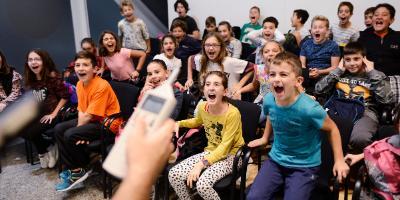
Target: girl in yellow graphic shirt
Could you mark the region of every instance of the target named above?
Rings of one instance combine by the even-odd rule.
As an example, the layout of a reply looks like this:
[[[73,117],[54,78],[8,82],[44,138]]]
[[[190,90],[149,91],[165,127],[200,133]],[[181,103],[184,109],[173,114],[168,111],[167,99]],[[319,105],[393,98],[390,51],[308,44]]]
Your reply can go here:
[[[228,174],[232,173],[232,165],[235,153],[244,143],[242,132],[241,116],[237,108],[227,102],[228,87],[227,83],[227,79],[223,72],[217,71],[211,71],[206,74],[203,85],[204,94],[206,98],[206,102],[199,103],[197,107],[198,113],[195,118],[185,120],[177,122],[177,128],[180,127],[194,128],[203,125],[205,129],[208,141],[208,145],[203,152],[192,156],[184,160],[172,168],[169,173],[169,181],[180,199],[190,199],[190,196],[188,187],[192,188],[194,184],[197,180],[196,187],[199,194],[203,199],[219,199],[218,195],[213,188],[214,184]],[[204,173],[200,174],[203,169]]]

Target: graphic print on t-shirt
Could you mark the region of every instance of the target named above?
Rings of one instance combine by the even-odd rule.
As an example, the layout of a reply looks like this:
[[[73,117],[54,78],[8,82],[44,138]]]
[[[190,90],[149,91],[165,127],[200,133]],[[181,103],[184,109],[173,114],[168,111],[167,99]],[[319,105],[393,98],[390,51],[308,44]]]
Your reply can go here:
[[[46,87],[38,89],[36,89],[32,91],[33,95],[36,99],[38,102],[42,102],[46,99],[47,95],[47,91],[48,91]]]

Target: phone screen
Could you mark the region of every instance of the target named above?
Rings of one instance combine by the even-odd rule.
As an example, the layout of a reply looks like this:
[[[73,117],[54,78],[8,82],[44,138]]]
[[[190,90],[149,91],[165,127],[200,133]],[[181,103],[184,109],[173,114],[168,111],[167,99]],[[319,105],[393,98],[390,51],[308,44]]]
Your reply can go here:
[[[146,97],[144,104],[143,102],[143,109],[150,112],[154,113],[158,113],[160,112],[165,101],[165,99],[152,95],[149,95],[147,99]]]

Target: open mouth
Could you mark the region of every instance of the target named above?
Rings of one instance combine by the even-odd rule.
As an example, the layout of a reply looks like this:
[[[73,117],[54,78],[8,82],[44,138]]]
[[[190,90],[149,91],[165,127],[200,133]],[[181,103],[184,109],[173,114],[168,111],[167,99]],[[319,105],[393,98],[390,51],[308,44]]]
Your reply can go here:
[[[215,55],[215,52],[208,52],[208,56],[211,57]]]
[[[169,53],[173,52],[173,49],[171,48],[166,48],[165,51]]]
[[[255,20],[255,16],[251,16],[251,19]]]
[[[84,77],[88,74],[83,72],[79,72],[77,73],[79,77]]]
[[[34,70],[38,69],[40,67],[38,66],[32,66],[31,68]]]
[[[211,100],[212,100],[216,99],[216,95],[214,94],[208,94],[208,98]]]
[[[284,92],[284,88],[281,86],[274,86],[274,90],[276,94],[282,94]]]
[[[375,24],[378,25],[383,25],[384,24],[383,21],[376,21]]]
[[[322,34],[316,33],[315,36],[316,39],[320,39],[321,35]]]

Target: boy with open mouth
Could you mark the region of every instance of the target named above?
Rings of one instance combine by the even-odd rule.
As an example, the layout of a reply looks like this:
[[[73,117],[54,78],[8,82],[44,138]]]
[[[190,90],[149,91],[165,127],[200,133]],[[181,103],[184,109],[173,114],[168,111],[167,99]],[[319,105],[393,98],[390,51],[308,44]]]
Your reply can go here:
[[[59,175],[61,181],[56,186],[56,191],[67,191],[78,187],[83,181],[87,179],[91,171],[88,167],[90,160],[86,147],[91,141],[100,139],[101,123],[104,118],[120,112],[120,107],[116,96],[109,83],[96,75],[97,69],[96,56],[89,52],[81,51],[75,57],[75,71],[79,79],[77,85],[78,107],[78,118],[67,121],[59,124],[54,128],[56,140],[59,148],[61,163],[64,163],[64,169]]]
[[[360,33],[360,37],[358,41],[362,43],[365,47],[367,52],[367,59],[372,61],[375,63],[377,70],[381,71],[389,76],[398,75],[400,70],[399,66],[400,60],[400,33],[390,28],[390,25],[394,22],[395,18],[395,9],[391,4],[384,3],[380,4],[375,7],[373,18],[372,16],[372,28],[369,28],[364,31]]]
[[[255,64],[263,64],[263,59],[260,48],[267,42],[265,41],[273,40],[278,42],[282,44],[285,40],[285,36],[277,29],[279,24],[278,20],[274,17],[271,16],[266,18],[263,21],[263,28],[259,30],[255,30],[249,33],[248,35],[249,41],[250,39],[250,44],[257,47],[256,51],[255,60]]]
[[[247,197],[248,200],[259,199],[269,200],[273,199],[276,192],[284,185],[284,199],[299,199],[304,200],[309,199],[316,184],[318,179],[319,167],[321,164],[321,143],[320,130],[327,133],[333,150],[334,158],[333,174],[337,177],[340,182],[348,175],[349,168],[344,161],[339,130],[321,106],[307,95],[298,91],[303,80],[300,60],[293,54],[284,52],[277,55],[270,66],[269,73],[269,80],[271,87],[272,93],[268,93],[264,98],[263,106],[264,114],[267,115],[267,120],[264,133],[262,138],[251,141],[247,146],[254,147],[267,145],[272,131],[274,135],[274,139],[269,157],[262,166],[253,184]]]
[[[331,27],[331,32],[333,36],[333,40],[341,47],[343,48],[348,43],[357,41],[359,37],[359,30],[353,26],[353,25],[350,20],[353,14],[353,4],[349,2],[345,1],[344,1],[339,4],[337,13],[339,20],[339,22],[335,24]]]
[[[340,57],[340,53],[339,46],[333,41],[328,39],[329,25],[329,21],[326,17],[318,15],[313,18],[311,25],[311,31],[312,39],[306,40],[301,47],[300,56],[301,63],[304,70],[305,82],[305,87],[308,93],[312,95],[314,94],[314,88],[316,83],[319,79],[327,74],[336,68],[339,62]]]

